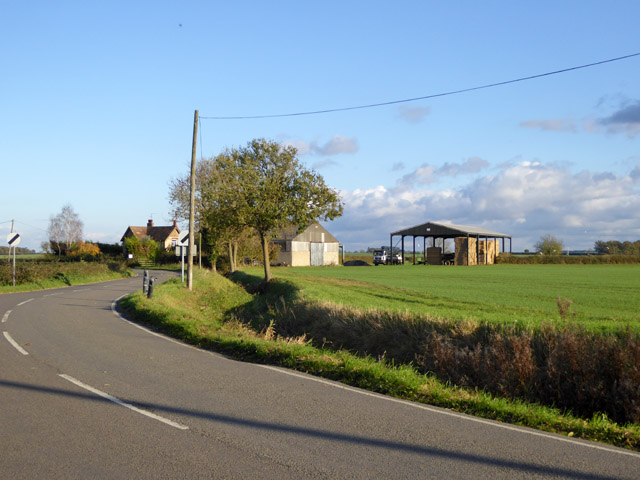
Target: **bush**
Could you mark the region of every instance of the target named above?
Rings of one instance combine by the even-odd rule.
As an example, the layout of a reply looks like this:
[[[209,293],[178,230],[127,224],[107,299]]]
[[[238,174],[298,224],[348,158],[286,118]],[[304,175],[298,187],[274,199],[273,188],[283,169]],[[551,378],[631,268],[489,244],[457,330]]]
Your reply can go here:
[[[106,264],[94,262],[90,263],[75,261],[23,261],[16,263],[16,285],[29,284],[27,283],[40,284],[48,280],[60,280],[69,285],[74,278],[107,275],[111,272],[123,273],[127,271],[126,266],[122,264]],[[7,286],[12,285],[12,266],[7,263],[0,263],[0,285]]]
[[[598,413],[603,413],[616,422],[640,422],[640,339],[629,331],[619,335],[590,333],[571,323],[558,328],[548,325],[536,332],[491,332],[485,342],[474,343],[474,334],[459,337],[434,334],[424,348],[424,353],[416,357],[416,363],[424,371],[432,371],[441,378],[462,386],[481,388],[508,398],[519,398],[569,410],[588,419]]]
[[[496,263],[505,264],[636,264],[640,263],[640,256],[626,255],[512,255],[502,253],[496,259]]]

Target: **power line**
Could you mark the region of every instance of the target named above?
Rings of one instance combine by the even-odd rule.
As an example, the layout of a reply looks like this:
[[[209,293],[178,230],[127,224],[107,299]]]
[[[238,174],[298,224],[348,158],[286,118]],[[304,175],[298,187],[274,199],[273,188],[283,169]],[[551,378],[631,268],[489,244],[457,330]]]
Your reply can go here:
[[[440,93],[405,99],[355,106],[302,112],[266,115],[236,116],[211,116],[213,117],[200,116],[199,119],[214,120],[231,120],[260,119],[286,117],[314,115],[378,107],[411,102],[464,93],[482,89],[486,89],[529,80],[550,76],[618,61],[638,56],[640,56],[640,52],[629,55],[613,58],[592,63],[529,76],[505,81],[457,90]]]
[[[40,227],[37,227],[26,223],[18,220],[15,222],[26,226],[32,228],[46,232],[47,232],[47,230]]]

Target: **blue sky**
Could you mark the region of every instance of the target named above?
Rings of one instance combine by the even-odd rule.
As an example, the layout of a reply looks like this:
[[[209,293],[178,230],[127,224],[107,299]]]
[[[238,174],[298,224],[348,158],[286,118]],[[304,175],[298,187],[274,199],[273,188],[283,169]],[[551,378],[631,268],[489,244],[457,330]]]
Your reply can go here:
[[[40,249],[50,219],[68,202],[82,218],[86,240],[117,242],[128,225],[144,225],[151,215],[156,224],[169,224],[168,181],[189,171],[194,109],[203,117],[267,115],[348,107],[431,95],[540,74],[640,52],[637,30],[640,3],[633,1],[580,1],[524,2],[379,2],[375,1],[99,2],[4,2],[0,11],[0,157],[2,166],[0,196],[0,241],[9,231],[12,218],[25,246]],[[345,204],[344,217],[325,225],[350,251],[388,243],[389,232],[432,220],[477,226],[513,235],[513,250],[529,249],[542,236],[550,232],[572,249],[591,248],[596,240],[639,240],[640,233],[640,57],[488,89],[381,107],[318,115],[249,120],[201,120],[197,157],[209,157],[260,136],[298,146],[301,162],[322,174],[329,185],[340,191]]]

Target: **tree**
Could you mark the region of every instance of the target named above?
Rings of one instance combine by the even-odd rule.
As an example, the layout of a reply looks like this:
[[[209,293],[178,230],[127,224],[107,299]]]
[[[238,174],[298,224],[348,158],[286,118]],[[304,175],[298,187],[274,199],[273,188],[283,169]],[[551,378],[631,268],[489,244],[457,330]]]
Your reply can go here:
[[[315,221],[332,219],[342,215],[343,207],[337,192],[326,185],[323,178],[318,173],[306,169],[297,159],[297,150],[291,146],[285,146],[263,139],[256,139],[239,148],[228,149],[213,159],[201,163],[196,170],[196,217],[200,227],[229,246],[229,258],[233,269],[239,239],[246,237],[246,229],[250,229],[258,236],[262,253],[266,282],[271,280],[269,244],[276,234],[285,227],[293,226],[297,231],[301,231]],[[172,184],[171,201],[174,205],[174,210],[183,219],[188,205],[185,180],[177,180]]]
[[[226,248],[229,254],[230,271],[235,271],[235,260],[237,253],[237,242],[242,233],[242,228],[238,226],[228,214],[221,209],[220,201],[226,181],[218,167],[224,154],[215,158],[202,160],[196,165],[195,212],[195,228],[202,236],[202,245],[211,259],[212,267],[215,269],[217,259]],[[189,216],[190,194],[190,175],[186,175],[180,178],[174,179],[170,184],[170,202],[172,206],[172,217],[187,220]]]
[[[554,236],[550,234],[545,234],[534,246],[536,252],[546,255],[558,255],[562,254],[564,246],[562,241],[558,239]]]
[[[142,259],[147,259],[154,262],[160,248],[158,242],[154,241],[151,237],[145,235],[142,239],[133,236],[125,238],[125,246],[127,253],[133,256],[134,261],[139,261]]]
[[[71,205],[67,203],[58,215],[50,217],[50,221],[48,229],[49,240],[52,248],[58,251],[59,257],[64,251],[65,255],[72,247],[74,243],[82,240],[83,234],[83,223],[79,218],[78,214],[75,213]]]

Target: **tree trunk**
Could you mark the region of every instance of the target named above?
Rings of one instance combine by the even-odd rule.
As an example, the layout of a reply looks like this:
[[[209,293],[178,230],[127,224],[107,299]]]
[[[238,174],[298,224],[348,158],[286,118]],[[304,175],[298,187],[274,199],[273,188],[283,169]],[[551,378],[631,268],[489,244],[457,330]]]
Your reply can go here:
[[[269,250],[269,245],[268,238],[260,231],[259,234],[262,246],[265,277],[265,282],[269,282],[272,279],[270,267]]]
[[[228,249],[228,253],[230,268],[230,272],[233,273],[235,272],[235,267],[233,251],[233,245],[231,241],[227,242]]]
[[[233,241],[232,250],[233,254],[233,258],[234,268],[237,269],[238,264],[237,255],[238,247],[238,243],[237,241]]]

